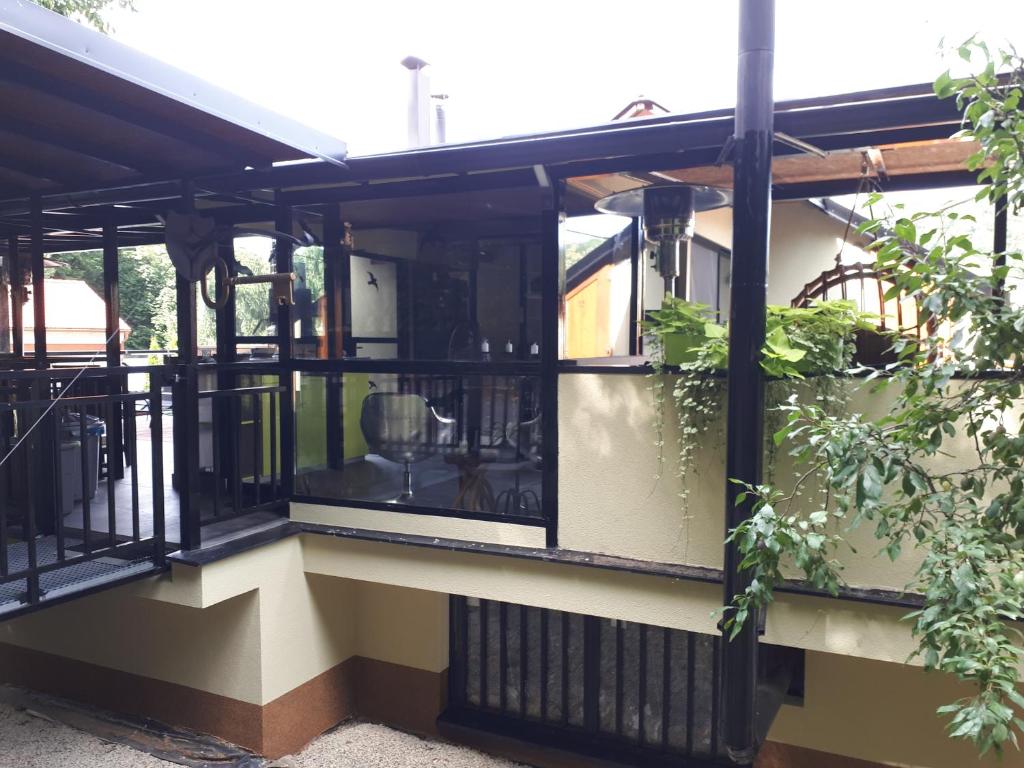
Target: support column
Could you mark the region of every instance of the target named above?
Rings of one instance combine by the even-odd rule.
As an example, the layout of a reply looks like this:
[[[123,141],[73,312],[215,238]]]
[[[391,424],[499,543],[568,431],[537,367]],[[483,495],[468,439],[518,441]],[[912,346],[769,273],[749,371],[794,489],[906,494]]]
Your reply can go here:
[[[199,415],[198,398],[196,285],[176,273],[177,362],[173,396],[174,487],[179,491],[181,548],[186,550],[198,548],[201,544],[199,478]],[[190,185],[186,185],[182,207],[188,212],[195,209]]]
[[[287,304],[282,304],[277,307],[278,356],[281,373],[279,383],[287,388],[281,400],[281,473],[282,485],[286,497],[293,495],[295,455],[294,383],[291,369],[292,345],[292,307]],[[277,238],[275,244],[275,269],[278,274],[288,274],[293,271],[292,254],[293,243],[285,238]],[[292,234],[292,215],[290,206],[278,203],[275,214],[275,229],[280,232]]]
[[[731,479],[754,485],[761,483],[764,421],[764,380],[760,363],[765,334],[766,290],[770,222],[773,115],[774,0],[741,0],[740,13],[737,104],[735,114],[735,150],[732,273],[728,370],[728,400],[725,508],[725,528],[731,530],[754,513],[751,498],[736,504],[737,490]],[[738,764],[751,764],[756,754],[757,642],[758,616],[749,616],[737,638],[723,643],[723,739],[729,757]],[[734,543],[725,546],[724,595],[726,605],[751,582],[749,573],[740,570],[741,555]]]
[[[7,252],[0,269],[0,353],[7,354],[11,353],[13,339],[11,317],[11,309],[14,303],[14,293],[12,289],[12,263],[15,259],[14,255],[18,247],[17,235],[12,234],[7,237]],[[9,301],[4,297],[11,297]]]
[[[546,519],[546,546],[558,547],[558,367],[563,307],[560,296],[561,264],[559,249],[559,226],[561,197],[558,193],[560,187],[556,186],[548,192],[541,215],[542,250],[541,279],[541,334],[540,349],[542,452],[544,459],[542,469],[542,506]]]
[[[212,478],[216,486],[214,493],[220,492],[228,481],[239,468],[235,467],[234,441],[239,439],[237,432],[231,428],[231,404],[230,400],[214,398],[210,402],[211,414],[213,421],[213,433],[218,441],[212,448],[219,452],[220,473]],[[216,360],[218,364],[233,363],[237,361],[236,330],[236,291],[223,280],[221,271],[215,270],[215,295],[221,297],[228,290],[228,298],[223,307],[216,311]],[[237,273],[234,250],[234,238],[230,237],[217,244],[217,254],[228,266],[228,278],[236,277]],[[235,388],[238,384],[236,374],[230,371],[218,370],[216,387],[221,390]]]
[[[326,306],[325,338],[326,344],[326,357],[335,361],[343,357],[343,302],[341,274],[344,261],[348,258],[347,248],[343,242],[344,235],[339,206],[336,202],[323,206],[323,220],[324,291]],[[326,402],[326,415],[327,463],[330,468],[342,468],[344,461],[343,398],[344,379],[341,373],[331,372],[325,376]]]
[[[31,249],[30,253],[33,291],[34,353],[35,365],[37,369],[47,368],[47,353],[46,336],[44,255],[42,205],[40,196],[36,194],[31,197],[30,229],[31,233]]]
[[[22,262],[19,246],[19,240],[17,235],[10,235],[8,242],[9,263],[8,268],[10,287],[12,346],[13,357],[21,358],[24,354],[23,337],[24,333],[23,316],[23,306],[24,292]]]
[[[119,367],[121,363],[121,336],[119,331],[120,319],[118,247],[118,235],[116,222],[109,218],[104,221],[102,231],[103,259],[103,288],[105,308],[106,367]],[[107,469],[117,480],[124,477],[123,411],[121,403],[113,403],[111,411],[111,423],[107,425]],[[110,394],[120,394],[123,390],[121,376],[112,376],[107,380]]]
[[[643,314],[642,273],[643,265],[643,236],[640,226],[639,218],[634,217],[631,221],[629,229],[630,233],[630,292],[631,300],[629,310],[629,328],[628,355],[633,356],[641,354],[641,334]]]
[[[994,268],[1006,267],[1006,260],[1005,253],[1007,246],[1008,214],[1005,197],[996,201],[996,208],[994,222],[994,230],[993,251],[995,255]],[[1001,297],[1005,296],[1005,279],[998,277],[993,282],[993,294]]]

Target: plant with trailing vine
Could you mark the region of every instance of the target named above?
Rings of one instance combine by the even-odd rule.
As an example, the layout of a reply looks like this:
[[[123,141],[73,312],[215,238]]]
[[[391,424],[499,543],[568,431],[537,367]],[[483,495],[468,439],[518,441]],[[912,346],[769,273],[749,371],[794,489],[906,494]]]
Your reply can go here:
[[[993,253],[993,245],[977,243],[963,229],[972,220],[953,207],[910,215],[897,208],[892,216],[867,222],[861,230],[875,235],[876,268],[893,276],[887,300],[909,297],[917,304],[921,326],[950,330],[914,342],[901,338],[893,344],[900,361],[875,374],[866,385],[893,398],[892,411],[882,418],[829,414],[816,403],[802,403],[792,396],[783,407],[787,421],[774,440],[793,454],[802,472],[794,490],[783,491],[769,484],[739,490],[755,496],[755,514],[731,533],[753,578],[748,589],[734,599],[725,616],[732,633],[771,602],[773,589],[794,569],[812,585],[836,595],[842,584],[842,554],[850,549],[848,534],[859,525],[871,527],[883,553],[895,561],[912,548],[921,559],[909,589],[920,595],[923,605],[908,616],[924,668],[946,672],[974,686],[971,694],[940,708],[951,737],[972,740],[982,754],[1016,744],[1024,726],[1024,700],[1017,683],[1024,664],[1024,639],[1016,623],[1024,618],[1024,357],[1024,310],[1014,287],[1024,284],[1024,255],[1018,252]],[[967,164],[985,186],[977,198],[1016,215],[1024,204],[1024,60],[1012,51],[994,51],[972,37],[958,49],[965,61],[980,56],[986,62],[980,73],[960,79],[944,73],[934,84],[938,98],[955,98],[964,118],[960,137],[978,143]],[[814,478],[828,487],[828,498],[812,508],[793,502],[801,484]]]
[[[722,372],[727,368],[728,327],[716,322],[710,307],[668,296],[659,310],[650,313],[646,328],[654,341],[652,388],[654,399],[656,445],[659,451],[657,479],[663,473],[665,436],[664,421],[669,392],[678,422],[675,475],[681,481],[679,493],[685,513],[689,496],[689,477],[694,470],[700,439],[714,427],[721,427],[724,390]],[[815,399],[831,413],[840,411],[846,404],[846,389],[838,381],[851,367],[854,350],[854,333],[859,329],[875,328],[872,316],[858,310],[852,300],[821,301],[803,309],[768,305],[761,365],[769,379],[767,391],[769,401],[780,406],[788,389],[779,385],[794,379],[809,379]],[[667,363],[666,346],[674,336],[680,338],[681,358],[674,366]],[[784,414],[774,406],[768,410],[771,433],[783,425]],[[774,469],[775,443],[766,440],[766,464],[770,474]]]

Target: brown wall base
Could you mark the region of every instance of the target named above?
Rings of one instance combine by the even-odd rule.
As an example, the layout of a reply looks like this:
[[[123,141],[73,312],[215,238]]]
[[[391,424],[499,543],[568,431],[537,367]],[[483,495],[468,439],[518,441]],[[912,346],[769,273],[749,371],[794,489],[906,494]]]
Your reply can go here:
[[[342,721],[356,716],[425,735],[438,736],[437,718],[446,704],[447,675],[355,656],[314,678],[262,707],[203,691],[11,645],[0,643],[0,682],[90,704],[114,712],[144,717],[214,735],[272,758],[297,752],[314,738]],[[596,764],[576,756],[478,732],[462,733],[447,727],[444,735],[487,751],[549,768],[568,768]],[[755,768],[883,768],[880,764],[768,741],[758,756]]]
[[[426,735],[437,735],[435,722],[447,697],[445,673],[435,673],[371,659],[352,657],[262,707],[192,688],[6,644],[0,643],[0,682],[74,700],[114,712],[148,718],[213,735],[272,758],[296,752],[320,734],[347,719],[357,716]]]
[[[755,764],[755,768],[886,768],[883,764],[786,744],[775,742],[767,742],[762,746]]]

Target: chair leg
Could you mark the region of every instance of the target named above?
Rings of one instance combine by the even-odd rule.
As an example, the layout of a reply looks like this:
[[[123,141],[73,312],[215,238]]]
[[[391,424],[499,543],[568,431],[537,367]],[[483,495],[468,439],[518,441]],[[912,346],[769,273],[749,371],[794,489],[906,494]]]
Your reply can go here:
[[[403,491],[396,501],[407,503],[411,501],[413,497],[412,484],[411,464],[408,461],[403,464]]]

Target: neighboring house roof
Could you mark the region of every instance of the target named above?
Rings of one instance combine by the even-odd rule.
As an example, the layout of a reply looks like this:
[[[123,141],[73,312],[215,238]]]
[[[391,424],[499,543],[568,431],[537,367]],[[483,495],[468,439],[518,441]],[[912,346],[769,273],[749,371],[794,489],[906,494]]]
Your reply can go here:
[[[99,332],[101,339],[105,334],[105,305],[103,299],[82,280],[49,278],[44,281],[46,316],[46,325],[48,332],[55,331]],[[24,325],[26,331],[35,327],[33,321],[34,315],[33,302],[31,294],[23,309]],[[119,325],[124,339],[132,329],[123,319],[119,318]]]

